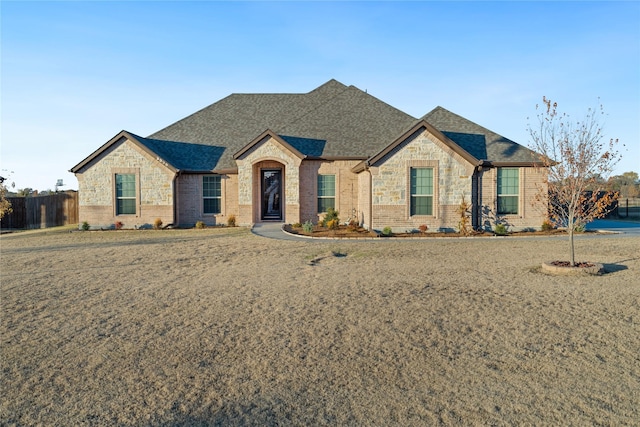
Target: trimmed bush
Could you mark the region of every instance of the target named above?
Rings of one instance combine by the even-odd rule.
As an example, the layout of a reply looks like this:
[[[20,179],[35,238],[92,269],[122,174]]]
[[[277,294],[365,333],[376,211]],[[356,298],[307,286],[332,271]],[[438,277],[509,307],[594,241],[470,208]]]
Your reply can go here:
[[[314,224],[310,221],[312,220],[307,220],[302,226],[304,232],[308,233],[312,233],[313,232]]]
[[[508,234],[507,227],[503,224],[496,224],[494,229],[494,233],[499,236],[504,236]]]
[[[322,221],[322,226],[327,227],[328,222],[334,220],[339,224],[339,219],[338,214],[340,213],[333,208],[328,208],[326,213]]]

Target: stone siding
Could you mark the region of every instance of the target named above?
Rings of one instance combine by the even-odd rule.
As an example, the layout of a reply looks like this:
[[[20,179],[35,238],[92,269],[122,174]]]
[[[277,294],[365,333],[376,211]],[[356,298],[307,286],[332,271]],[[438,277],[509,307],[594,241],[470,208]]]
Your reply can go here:
[[[425,130],[410,137],[382,160],[378,166],[371,167],[372,179],[372,228],[381,229],[388,226],[397,231],[416,229],[420,224],[427,224],[430,230],[457,227],[458,217],[451,214],[464,198],[467,202],[471,201],[473,165],[468,162]],[[434,171],[433,215],[423,216],[410,216],[410,171],[411,167],[431,167]]]
[[[259,215],[260,208],[258,191],[259,187],[259,168],[254,166],[264,162],[276,162],[283,168],[284,222],[298,222],[300,215],[300,167],[302,160],[277,141],[270,137],[266,138],[235,161],[238,166],[238,221],[239,225],[250,225],[260,220]]]
[[[123,139],[98,156],[92,163],[76,174],[79,184],[79,223],[86,221],[94,228],[108,228],[113,227],[116,221],[121,221],[125,228],[144,227],[151,226],[157,217],[166,225],[174,222],[173,205],[173,172],[129,140]],[[115,175],[119,173],[131,173],[136,175],[136,215],[115,215]]]

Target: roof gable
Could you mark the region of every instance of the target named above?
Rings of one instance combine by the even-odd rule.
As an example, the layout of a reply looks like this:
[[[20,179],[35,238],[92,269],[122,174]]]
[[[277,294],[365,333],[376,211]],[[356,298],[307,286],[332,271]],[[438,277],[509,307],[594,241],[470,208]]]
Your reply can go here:
[[[539,157],[534,152],[523,146],[439,106],[425,115],[423,119],[439,130],[442,134],[479,160],[486,160],[492,163],[519,164],[527,163],[533,165]]]
[[[159,153],[150,148],[145,142],[145,138],[140,137],[132,133],[122,130],[112,138],[79,163],[70,169],[70,172],[77,173],[89,165],[98,157],[116,144],[122,142],[123,140],[127,140],[134,144],[149,155],[157,160],[162,164],[173,172],[177,172],[177,168],[167,162],[167,159]]]
[[[374,166],[389,155],[393,155],[394,150],[395,150],[418,133],[426,130],[434,136],[446,146],[450,148],[457,154],[472,165],[477,165],[479,160],[461,147],[429,123],[423,119],[420,119],[409,129],[403,133],[391,143],[365,161],[355,166],[352,170],[355,172],[359,172],[363,170],[368,166]]]
[[[248,152],[254,148],[260,145],[265,142],[270,138],[276,141],[285,148],[298,158],[302,159],[306,156],[280,136],[276,134],[268,128],[267,130],[262,133],[239,151],[233,155],[233,158],[236,159],[240,158]]]

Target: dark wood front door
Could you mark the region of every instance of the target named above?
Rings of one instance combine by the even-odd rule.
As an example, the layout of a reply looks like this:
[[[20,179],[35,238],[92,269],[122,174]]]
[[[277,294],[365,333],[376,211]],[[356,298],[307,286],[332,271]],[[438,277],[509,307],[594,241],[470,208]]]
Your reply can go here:
[[[261,170],[261,186],[262,208],[261,216],[263,220],[282,220],[282,171],[278,169],[279,170]]]

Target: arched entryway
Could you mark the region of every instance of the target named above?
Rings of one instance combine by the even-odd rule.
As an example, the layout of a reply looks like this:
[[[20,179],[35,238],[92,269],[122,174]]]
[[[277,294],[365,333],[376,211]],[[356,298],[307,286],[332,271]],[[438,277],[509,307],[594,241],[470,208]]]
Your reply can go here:
[[[261,220],[268,221],[277,221],[282,220],[283,216],[282,191],[282,169],[261,169],[260,173],[261,179],[260,191],[261,197]]]
[[[256,222],[275,221],[283,221],[285,217],[285,165],[275,161],[263,161],[254,165],[254,198],[255,218]]]

